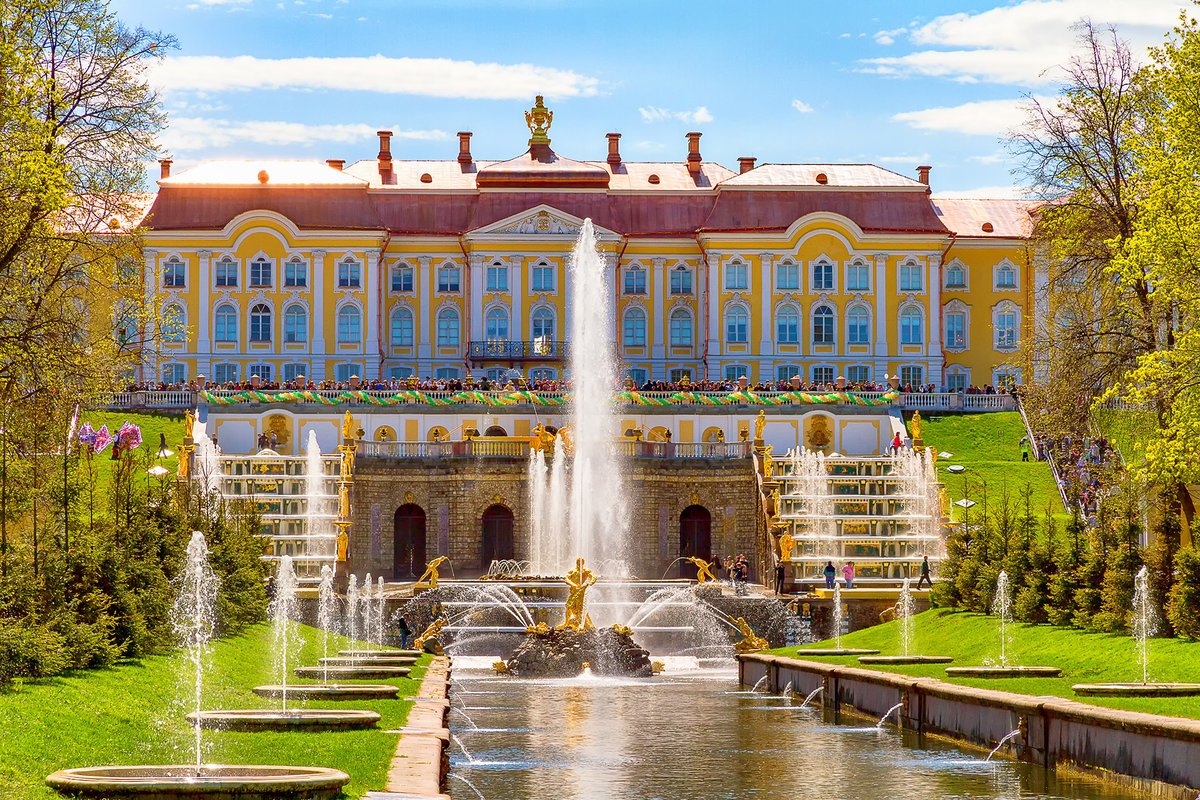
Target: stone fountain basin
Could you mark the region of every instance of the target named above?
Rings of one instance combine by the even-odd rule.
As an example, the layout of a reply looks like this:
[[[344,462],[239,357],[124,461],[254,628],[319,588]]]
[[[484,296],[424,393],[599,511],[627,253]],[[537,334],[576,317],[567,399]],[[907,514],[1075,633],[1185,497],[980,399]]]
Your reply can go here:
[[[340,796],[342,788],[350,779],[346,773],[338,770],[315,767],[248,765],[205,765],[198,771],[191,765],[148,765],[75,768],[57,771],[46,778],[46,783],[55,790],[72,796],[117,798],[132,797],[142,800],[166,800],[170,798],[212,797],[222,800],[276,800],[287,797],[323,800]]]
[[[1148,697],[1167,697],[1200,696],[1200,683],[1106,683],[1102,684],[1077,684],[1072,686],[1072,690],[1077,694],[1085,696]]]
[[[200,727],[239,731],[283,730],[314,731],[363,729],[375,727],[382,717],[378,712],[366,710],[304,709],[284,711],[269,709],[237,709],[194,712],[186,716],[190,723],[199,722]]]
[[[324,680],[327,676],[330,679],[391,679],[407,677],[412,669],[407,666],[359,664],[353,665],[311,666],[295,668],[294,673],[301,678]]]
[[[327,657],[319,659],[321,665],[338,666],[348,666],[361,665],[374,666],[378,665],[385,666],[410,666],[416,663],[416,657],[399,656],[395,657],[385,656],[365,656],[361,657]]]
[[[948,656],[910,655],[867,655],[858,658],[859,663],[865,664],[884,665],[936,664],[953,662],[953,658]]]
[[[955,677],[984,678],[1033,678],[1042,677],[1047,678],[1060,677],[1062,670],[1056,667],[1046,666],[961,666],[959,667],[947,667],[945,671],[948,676]]]
[[[310,684],[306,685],[266,685],[254,687],[253,692],[258,696],[270,698],[279,698],[284,696],[286,690],[286,696],[301,699],[341,700],[392,699],[398,695],[399,687],[389,684]]]
[[[870,655],[878,654],[882,651],[875,649],[848,648],[809,648],[796,650],[796,658],[802,658],[806,656],[847,656]]]
[[[376,656],[395,657],[418,657],[422,655],[422,651],[413,649],[378,649],[374,650],[339,650],[338,655],[342,657],[355,658],[367,658]]]

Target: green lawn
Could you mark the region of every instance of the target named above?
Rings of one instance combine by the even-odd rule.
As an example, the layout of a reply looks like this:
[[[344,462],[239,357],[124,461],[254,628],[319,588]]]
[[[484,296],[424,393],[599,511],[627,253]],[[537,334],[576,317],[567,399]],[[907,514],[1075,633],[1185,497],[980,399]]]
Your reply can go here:
[[[1,797],[58,798],[42,784],[44,777],[59,768],[114,764],[162,764],[191,762],[191,730],[183,719],[188,710],[181,701],[191,686],[182,679],[185,667],[181,653],[147,658],[105,670],[86,671],[20,685],[18,689],[0,696],[0,773]],[[403,699],[340,703],[308,701],[308,707],[364,708],[379,711],[383,718],[376,730],[317,733],[294,732],[264,733],[206,732],[206,762],[323,766],[341,769],[352,777],[345,791],[352,798],[382,786],[399,735],[384,732],[402,726],[412,703]],[[206,709],[267,708],[278,702],[258,697],[249,690],[256,685],[278,682],[272,666],[270,627],[263,625],[216,643],[204,694]],[[301,626],[305,641],[300,654],[300,664],[316,664],[322,653],[321,631]],[[401,696],[415,696],[423,669],[413,669],[412,678],[392,681],[401,687]],[[347,646],[342,636],[330,636],[330,652]],[[427,655],[417,665],[428,665]]]
[[[1016,501],[1028,481],[1033,490],[1032,505],[1035,516],[1041,517],[1049,504],[1056,515],[1066,515],[1049,465],[1045,462],[1021,462],[1019,442],[1026,434],[1019,412],[995,412],[982,414],[922,417],[922,439],[937,452],[949,452],[953,457],[937,461],[938,477],[945,487],[950,501],[954,502],[968,495],[977,502],[981,501],[981,481],[986,482],[990,504],[999,501],[1004,486]],[[950,474],[945,468],[955,464],[966,466],[966,472],[961,475]],[[961,509],[952,506],[955,520],[960,518]]]
[[[184,436],[184,422],[182,414],[172,417],[163,415],[102,411],[81,411],[80,425],[87,421],[97,430],[103,425],[107,425],[111,434],[115,435],[126,420],[141,427],[143,442],[141,447],[134,451],[140,475],[145,476],[145,470],[154,463],[159,463],[174,475],[178,465],[178,451]],[[96,472],[98,486],[106,486],[111,478],[113,464],[111,447],[103,453],[93,457],[91,463]],[[152,459],[159,447],[160,433],[165,433],[168,446],[173,455],[165,459]],[[80,463],[80,470],[87,470],[86,464]],[[165,480],[170,480],[172,476],[166,476]]]
[[[1017,624],[1011,627],[1009,663],[1033,666],[1055,666],[1063,669],[1063,677],[1052,679],[1011,679],[989,680],[945,677],[944,665],[925,665],[870,667],[858,664],[856,657],[820,658],[815,660],[914,676],[934,677],[960,684],[1032,695],[1052,695],[1098,705],[1179,717],[1200,718],[1200,697],[1159,699],[1082,697],[1074,695],[1070,685],[1083,682],[1121,682],[1140,681],[1141,675],[1132,637],[1091,633],[1075,629]],[[998,622],[992,616],[933,609],[914,617],[915,636],[912,651],[916,654],[954,656],[956,665],[966,666],[999,660]],[[1155,639],[1150,642],[1150,679],[1156,681],[1197,681],[1200,674],[1200,644],[1179,639]],[[884,655],[900,653],[898,623],[892,622],[854,632],[841,638],[844,647],[880,649]],[[803,657],[804,647],[829,646],[829,642],[797,648],[785,648],[769,651],[776,654]]]

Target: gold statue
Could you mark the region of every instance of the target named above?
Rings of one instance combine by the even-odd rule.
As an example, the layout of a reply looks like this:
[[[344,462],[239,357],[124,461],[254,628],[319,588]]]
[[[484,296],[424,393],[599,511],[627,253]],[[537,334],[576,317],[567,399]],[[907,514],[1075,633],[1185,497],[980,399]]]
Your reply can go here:
[[[631,636],[633,632],[631,628],[619,623],[612,624],[612,630],[618,634],[625,636]]]
[[[446,616],[439,616],[414,642],[414,649],[420,651],[426,649],[426,645],[429,644],[429,649],[434,653],[438,655],[443,655],[443,649],[439,640],[443,627],[447,622]]]
[[[795,546],[796,542],[795,537],[790,533],[785,533],[779,536],[780,561],[785,562],[789,561],[791,553]]]
[[[350,444],[355,438],[356,426],[350,411],[348,409],[344,415],[342,427],[343,444]]]
[[[765,410],[760,409],[754,423],[755,427],[755,437],[756,441],[762,441],[766,423]]]
[[[530,110],[525,112],[525,119],[531,134],[529,145],[540,144],[549,144],[548,131],[553,121],[553,112],[545,107],[542,95],[536,95],[535,104]]]
[[[448,561],[448,557],[444,556],[439,556],[427,563],[426,569],[422,575],[416,580],[416,585],[428,583],[428,588],[437,588],[439,577],[439,569],[440,565]]]
[[[540,621],[534,625],[526,626],[525,633],[541,636],[549,635],[551,628],[544,622]]]
[[[661,674],[665,670],[665,666],[664,662],[656,660],[652,662],[651,668],[654,675]]]
[[[743,617],[739,617],[735,620],[735,624],[741,633],[743,637],[741,641],[735,643],[735,651],[740,654],[758,652],[766,649],[770,646],[768,641],[756,635],[751,627]]]
[[[921,432],[922,422],[919,410],[915,410],[913,416],[910,421],[910,425],[912,437],[914,444],[921,440]]]
[[[184,416],[184,438],[192,438],[194,435],[195,416],[190,409],[186,409]]]
[[[581,556],[576,562],[576,566],[565,576],[564,581],[570,590],[566,603],[566,612],[564,622],[556,628],[559,630],[590,630],[594,628],[589,616],[584,613],[584,603],[586,590],[597,582],[596,576],[584,566],[584,560]]]
[[[500,660],[493,662],[492,669],[499,674],[507,674],[509,671],[506,661]]]
[[[345,562],[347,558],[348,544],[348,535],[344,529],[337,534],[337,562]]]
[[[697,557],[687,557],[687,560],[697,567],[697,581],[699,585],[703,585],[707,581],[715,581],[717,580],[712,571],[713,564]]]
[[[763,477],[768,478],[772,477],[773,471],[773,458],[772,454],[773,450],[773,446],[767,446],[762,450],[763,470]]]

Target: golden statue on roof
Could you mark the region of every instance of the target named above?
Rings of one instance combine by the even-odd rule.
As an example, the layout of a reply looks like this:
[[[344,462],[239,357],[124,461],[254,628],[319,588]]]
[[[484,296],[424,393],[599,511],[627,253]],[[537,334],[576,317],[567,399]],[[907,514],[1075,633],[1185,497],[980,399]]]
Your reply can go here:
[[[540,144],[549,144],[548,131],[552,123],[553,113],[544,106],[543,96],[539,95],[535,97],[535,104],[530,110],[525,112],[525,119],[531,133],[529,145]]]

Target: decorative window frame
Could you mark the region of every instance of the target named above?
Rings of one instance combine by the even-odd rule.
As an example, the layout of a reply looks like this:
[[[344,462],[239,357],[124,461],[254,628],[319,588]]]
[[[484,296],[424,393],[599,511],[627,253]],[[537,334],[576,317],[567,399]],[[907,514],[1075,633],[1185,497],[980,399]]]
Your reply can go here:
[[[1006,257],[994,265],[992,271],[993,292],[1019,292],[1021,289],[1021,271],[1016,264]],[[1000,273],[1006,269],[1011,270],[1013,277],[1013,285],[1002,285],[1000,282]]]
[[[1006,299],[997,303],[991,308],[992,348],[995,352],[1008,353],[1014,353],[1021,347],[1023,318],[1021,307],[1014,300]],[[1012,313],[1014,317],[1013,334],[1013,344],[1006,346],[999,346],[997,337],[999,332],[998,318],[1001,313]]]
[[[789,298],[777,303],[772,312],[772,339],[777,344],[800,346],[804,342],[805,326],[804,322],[805,316],[801,304],[796,300]],[[787,341],[779,338],[778,322],[787,310],[794,310],[797,317],[796,339]]]
[[[545,312],[549,313],[553,324],[554,336],[551,341],[556,341],[560,340],[559,319],[556,307],[551,303],[543,301],[533,303],[529,310],[529,331],[531,340],[536,338],[534,331],[534,317],[540,312]]]
[[[403,302],[396,302],[389,311],[387,318],[387,346],[392,349],[410,349],[416,347],[417,337],[417,317],[411,304]],[[394,332],[397,328],[396,317],[402,313],[407,314],[411,322],[411,341],[407,344],[397,344],[394,339]]]
[[[167,383],[171,383],[175,382],[182,383],[187,383],[188,366],[185,362],[177,360],[162,361],[159,365],[159,378]],[[163,375],[163,370],[168,367],[181,367],[183,374],[182,380],[176,381],[167,381]]]
[[[751,307],[747,302],[741,299],[734,299],[726,302],[723,307],[721,315],[721,341],[723,345],[749,345],[752,337],[753,316]],[[742,341],[734,341],[729,338],[729,328],[728,324],[731,313],[738,310],[744,312],[746,319],[746,339]]]
[[[334,342],[337,347],[363,347],[366,334],[366,326],[365,313],[361,304],[355,298],[342,298],[336,304],[334,309],[333,336]],[[341,340],[340,320],[343,313],[347,308],[353,308],[359,313],[359,329],[360,337],[357,341],[349,342]]]
[[[290,297],[284,303],[280,317],[281,345],[289,345],[306,344],[311,341],[313,330],[313,314],[310,306],[306,299],[298,297]],[[287,318],[290,310],[297,308],[304,312],[305,320],[305,337],[299,341],[288,341],[287,336]]]
[[[169,310],[172,306],[179,308],[181,312],[180,319],[181,338],[168,338],[164,335],[161,340],[169,346],[178,347],[187,343],[190,338],[188,306],[185,300],[172,293],[163,300],[160,310],[160,316],[163,323],[157,327],[161,332],[168,322]]]
[[[212,304],[211,316],[211,328],[213,335],[212,339],[213,343],[226,345],[239,343],[242,338],[242,324],[240,304],[235,298],[221,298]],[[218,326],[217,319],[223,306],[231,306],[233,310],[233,315],[236,325],[235,335],[233,339],[217,339]]]
[[[280,280],[278,287],[280,291],[295,293],[306,292],[313,288],[313,278],[315,273],[311,257],[299,252],[288,252],[279,262]],[[304,270],[305,284],[301,286],[287,285],[287,268],[293,263],[298,263],[302,265]]]
[[[236,254],[229,252],[211,255],[210,264],[210,278],[212,292],[227,292],[240,291],[244,288],[243,262]],[[232,263],[233,271],[237,282],[233,286],[217,284],[218,267],[224,263]]]
[[[177,253],[172,253],[160,262],[161,287],[165,291],[171,291],[186,290],[189,282],[188,275],[188,262]],[[182,284],[168,284],[167,279],[167,272],[168,266],[178,266],[182,268]]]
[[[861,362],[846,363],[844,367],[843,375],[849,384],[868,383],[871,381],[874,366],[869,363]],[[851,378],[850,371],[856,368],[861,368],[866,371],[866,375],[861,381]]]
[[[847,304],[843,318],[842,328],[844,336],[843,340],[846,346],[871,346],[875,340],[874,321],[874,310],[870,304],[862,299],[856,299]],[[867,340],[863,342],[852,341],[850,334],[850,319],[852,312],[859,311],[865,311],[867,319]]]
[[[649,296],[651,289],[650,270],[637,259],[625,265],[621,270],[621,283],[620,292],[621,296],[630,297],[645,297]],[[628,291],[628,277],[636,273],[641,273],[642,277],[642,292],[634,292]]]
[[[901,346],[924,346],[929,340],[928,322],[930,317],[922,303],[912,300],[904,301],[897,309],[896,320],[897,343]],[[904,318],[907,311],[916,311],[920,317],[921,321],[920,325],[921,339],[917,342],[905,342],[903,337],[904,325]]]
[[[461,349],[464,331],[463,323],[464,317],[462,310],[457,304],[447,300],[441,303],[433,312],[433,340],[432,345],[435,349],[456,347]],[[452,313],[457,317],[458,335],[458,341],[448,344],[442,344],[440,337],[440,321],[442,314],[448,311]]]
[[[946,352],[959,353],[969,350],[971,345],[971,306],[960,299],[956,298],[944,304],[942,314],[943,329],[941,333],[943,348]],[[964,341],[962,345],[951,345],[946,334],[945,322],[951,314],[962,314],[964,318]]]
[[[545,257],[538,257],[529,267],[530,276],[528,289],[529,293],[542,295],[551,294],[557,294],[560,282],[557,265]],[[551,276],[551,288],[534,288],[534,276],[536,271],[541,269],[548,269]]]
[[[261,250],[246,259],[244,263],[245,285],[245,290],[258,292],[265,290],[274,291],[277,287],[277,271],[279,262]],[[267,284],[252,284],[253,268],[258,261],[267,263],[268,272],[271,282]]]
[[[896,264],[896,285],[898,293],[909,295],[925,295],[929,290],[925,263],[913,256],[907,256]],[[903,287],[903,276],[906,267],[916,267],[920,280],[920,285],[918,289],[907,288]]]
[[[697,340],[697,316],[693,308],[687,302],[677,301],[666,312],[665,322],[666,326],[667,346],[674,348],[694,348]],[[684,315],[688,318],[689,341],[685,343],[676,343],[673,339],[673,331],[672,320],[678,312]]]
[[[365,259],[361,258],[352,252],[347,252],[333,260],[333,284],[335,292],[350,293],[364,291],[366,284],[366,276]],[[358,285],[341,286],[341,268],[343,264],[352,264],[358,266]]]
[[[752,292],[754,288],[753,276],[748,262],[738,254],[724,261],[721,272],[721,292],[735,294],[744,294]],[[745,276],[744,286],[738,287],[730,286],[730,270],[735,267],[740,268]]]
[[[814,346],[826,347],[831,346],[837,347],[839,343],[838,339],[839,325],[839,317],[837,305],[832,300],[822,297],[813,303],[809,313],[810,325],[810,343]],[[832,320],[830,328],[832,335],[832,341],[820,342],[815,339],[817,330],[816,321],[817,311],[825,307],[831,312]]]
[[[416,295],[418,288],[418,277],[419,271],[418,266],[411,263],[405,259],[399,259],[388,265],[387,280],[387,292],[389,295],[406,297]],[[402,269],[408,269],[412,277],[411,284],[412,288],[407,290],[393,288],[393,275]]]
[[[672,297],[694,297],[696,293],[696,269],[685,261],[677,261],[667,268],[666,283],[667,296]],[[688,277],[688,291],[684,292],[677,292],[673,291],[672,277],[677,274],[686,274]]]
[[[649,346],[650,338],[650,328],[649,321],[650,317],[643,302],[631,302],[626,305],[621,314],[621,344],[622,350],[634,348],[645,348]],[[630,343],[626,339],[626,321],[629,315],[635,312],[641,314],[643,326],[643,342],[639,344]]]
[[[446,259],[431,269],[434,282],[434,294],[440,296],[461,296],[463,289],[463,271],[462,266],[451,260]],[[442,289],[441,274],[443,269],[449,269],[457,272],[457,288],[453,289]]]
[[[855,254],[844,263],[843,285],[846,293],[863,296],[868,295],[872,292],[874,281],[872,261],[862,254]],[[864,267],[867,279],[865,288],[852,288],[850,280],[850,270],[856,267]]]
[[[946,367],[943,372],[943,388],[947,391],[956,391],[950,388],[950,378],[961,376],[965,378],[963,389],[969,388],[972,384],[971,375],[972,371],[970,367],[960,364],[954,364]]]
[[[280,321],[273,300],[263,295],[260,290],[255,296],[249,299],[246,305],[246,340],[248,345],[273,345],[275,341],[276,323]],[[270,339],[251,339],[252,321],[254,309],[259,306],[265,306],[270,314]]]
[[[774,285],[775,291],[781,293],[795,294],[803,292],[804,282],[804,270],[802,262],[789,255],[779,260],[774,266]],[[796,280],[794,285],[790,287],[785,287],[781,285],[780,278],[780,273],[784,267],[794,267],[796,271]]]
[[[506,322],[507,335],[502,339],[496,341],[512,341],[514,338],[512,334],[514,330],[512,310],[508,304],[497,300],[494,300],[487,303],[482,310],[482,318],[484,333],[484,339],[490,342],[487,333],[488,318],[496,312],[502,313]]]
[[[952,292],[969,292],[970,288],[970,271],[968,265],[958,258],[954,258],[949,263],[944,265],[942,269],[942,287],[943,291]],[[963,277],[963,282],[960,286],[949,283],[950,272],[956,268],[962,271]]]
[[[484,294],[511,294],[512,288],[512,277],[513,267],[506,259],[494,258],[484,264]],[[491,273],[498,270],[503,276],[503,288],[493,288],[490,284]]]
[[[836,364],[824,362],[810,364],[808,372],[810,381],[816,384],[834,383],[838,375],[838,369]],[[826,381],[818,381],[817,374],[817,369],[827,369],[831,371],[830,380]]]
[[[838,292],[839,280],[839,262],[823,252],[807,262],[808,279],[807,284],[810,293],[817,294],[833,294]],[[828,266],[831,280],[831,285],[827,287],[820,287],[816,286],[817,268]]]

